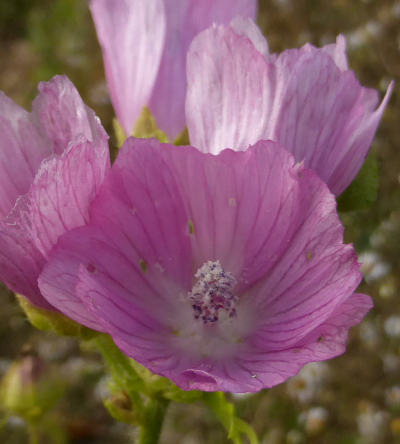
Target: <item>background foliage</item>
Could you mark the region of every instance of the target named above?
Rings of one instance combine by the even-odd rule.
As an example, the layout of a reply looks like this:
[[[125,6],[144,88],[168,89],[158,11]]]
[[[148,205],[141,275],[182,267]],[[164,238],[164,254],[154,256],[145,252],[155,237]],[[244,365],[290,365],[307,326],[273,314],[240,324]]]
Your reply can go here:
[[[333,0],[326,2],[315,0],[261,0],[259,22],[274,52],[301,45],[309,41],[316,45],[333,42],[338,32],[347,36],[350,65],[364,85],[379,89],[382,95],[391,79],[397,80],[397,87],[385,114],[373,146],[380,170],[380,186],[376,202],[367,210],[342,213],[342,219],[347,228],[347,238],[353,242],[364,264],[365,281],[359,289],[374,296],[375,308],[360,327],[353,329],[347,354],[328,363],[312,364],[286,384],[254,395],[234,397],[239,414],[253,425],[265,444],[295,444],[308,443],[337,444],[400,443],[400,114],[398,86],[400,82],[400,2],[392,0]],[[28,108],[36,92],[37,82],[65,72],[75,84],[86,102],[96,111],[108,131],[112,133],[112,109],[108,99],[100,52],[86,2],[79,0],[2,0],[0,4],[0,88],[18,103]],[[4,374],[13,362],[27,356],[40,359],[40,370],[47,384],[55,383],[51,375],[56,374],[59,382],[56,389],[63,393],[61,400],[46,413],[46,430],[39,433],[39,443],[92,444],[120,444],[134,441],[130,427],[112,420],[101,403],[108,390],[101,361],[95,352],[80,349],[75,340],[36,331],[28,322],[10,292],[0,286],[0,377]],[[171,406],[162,435],[162,443],[225,443],[227,437],[216,421],[199,404]],[[9,444],[25,444],[29,438],[26,424],[19,416],[5,417],[0,404],[0,441]],[[125,399],[120,399],[121,409]]]

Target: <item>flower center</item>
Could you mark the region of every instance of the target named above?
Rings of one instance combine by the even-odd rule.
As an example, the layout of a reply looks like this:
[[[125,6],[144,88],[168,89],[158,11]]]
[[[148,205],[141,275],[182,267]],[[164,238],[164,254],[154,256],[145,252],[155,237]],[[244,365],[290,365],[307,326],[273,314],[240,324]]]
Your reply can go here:
[[[219,261],[208,261],[201,266],[197,271],[195,275],[196,281],[192,289],[188,294],[194,313],[194,318],[202,320],[204,324],[214,323],[221,318],[232,318],[236,316],[236,305],[238,298],[232,291],[236,283],[235,277],[230,273],[225,271],[222,267]]]

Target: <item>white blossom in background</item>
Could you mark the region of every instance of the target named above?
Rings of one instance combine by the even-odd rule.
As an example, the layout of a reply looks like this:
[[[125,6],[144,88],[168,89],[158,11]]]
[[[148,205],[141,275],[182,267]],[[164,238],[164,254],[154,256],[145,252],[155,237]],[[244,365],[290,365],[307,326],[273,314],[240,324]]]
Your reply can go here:
[[[385,320],[384,325],[384,329],[387,335],[392,338],[400,338],[400,315],[391,315]]]
[[[303,368],[298,375],[290,379],[286,387],[289,396],[303,403],[306,403],[311,401],[319,396],[329,377],[329,369],[328,364],[321,362],[317,362],[315,363],[310,363]]]
[[[383,441],[382,441],[388,421],[388,413],[384,411],[380,410],[375,410],[371,407],[368,407],[356,417],[359,432],[362,438],[363,438],[362,443],[375,444],[383,444]]]
[[[316,434],[323,430],[326,425],[329,416],[328,412],[325,408],[320,406],[315,406],[317,407],[313,407],[306,411],[301,413],[299,417],[299,421],[303,426],[307,433],[307,434],[312,435]]]
[[[361,269],[365,279],[369,283],[375,281],[382,278],[387,275],[390,271],[390,265],[382,260],[382,259],[377,253],[370,251],[359,254],[359,260],[362,264]]]

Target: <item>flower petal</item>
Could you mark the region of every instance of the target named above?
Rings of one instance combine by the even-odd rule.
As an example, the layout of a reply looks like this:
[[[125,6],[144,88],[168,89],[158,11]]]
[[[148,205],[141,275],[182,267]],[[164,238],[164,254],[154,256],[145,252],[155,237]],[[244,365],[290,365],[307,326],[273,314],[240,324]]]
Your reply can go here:
[[[357,174],[367,154],[379,122],[392,90],[391,85],[380,107],[376,110],[377,96],[371,90],[362,87],[352,72],[346,70],[345,42],[343,37],[339,37],[336,45],[318,49],[308,44],[299,50],[288,50],[277,57],[273,55],[266,58],[251,44],[248,38],[237,34],[232,27],[218,26],[201,33],[193,42],[188,55],[188,91],[186,103],[186,110],[190,141],[204,152],[217,153],[228,146],[240,151],[259,140],[270,139],[280,143],[293,154],[296,160],[305,162],[305,166],[316,171],[336,195],[344,191]]]
[[[98,38],[102,47],[106,76],[113,105],[118,118],[127,135],[133,134],[134,125],[142,110],[143,106],[147,105],[150,98],[161,60],[166,28],[164,9],[164,2],[160,0],[117,0],[113,1],[103,0],[91,0],[90,7],[96,27]]]
[[[99,120],[91,109],[85,105],[77,90],[70,80],[65,76],[55,76],[48,82],[40,82],[38,88],[40,93],[33,102],[32,109],[32,115],[36,122],[42,133],[46,135],[52,146],[52,151],[57,154],[62,154],[69,144],[81,139],[86,140],[91,142],[95,140],[107,140],[108,138]]]
[[[64,76],[56,76],[51,81],[39,84],[39,94],[34,101],[32,114],[27,113],[4,95],[0,93],[0,154],[1,192],[6,194],[7,202],[0,193],[0,215],[4,217],[0,222],[0,279],[16,292],[25,296],[33,303],[43,308],[54,309],[43,297],[38,289],[37,280],[49,252],[59,236],[67,230],[83,224],[87,221],[89,204],[96,194],[109,166],[108,137],[93,111],[85,106],[73,84]]]
[[[37,278],[46,260],[34,244],[29,234],[25,228],[25,222],[22,220],[27,211],[27,204],[25,198],[20,198],[15,207],[13,212],[4,220],[0,221],[0,280],[16,293],[22,294],[29,298],[30,301],[41,308],[52,309],[51,305],[44,299],[39,290],[37,283]]]
[[[325,45],[322,49],[325,53],[329,54],[335,62],[338,68],[342,71],[348,70],[348,64],[346,52],[346,40],[344,36],[340,34],[336,39],[336,43],[332,44]]]
[[[344,353],[348,336],[348,330],[359,323],[372,307],[372,301],[370,297],[362,294],[354,294],[337,307],[327,320],[311,333],[290,348],[286,349],[267,352],[258,348],[244,348],[236,360],[238,373],[237,378],[248,384],[247,391],[255,391],[276,385],[295,375],[306,363],[330,359]]]
[[[93,146],[92,142],[82,141],[66,149],[61,157],[53,157],[43,162],[30,191],[30,212],[29,219],[31,235],[38,249],[46,256],[54,245],[61,234],[78,226],[86,224],[89,218],[89,205],[96,195],[109,167],[109,158],[107,146]]]
[[[353,296],[353,292],[361,277],[352,247],[343,245],[343,228],[335,212],[335,199],[314,172],[294,163],[292,156],[276,143],[263,141],[243,152],[225,151],[218,156],[206,155],[191,147],[176,147],[151,140],[130,138],[126,142],[91,209],[91,223],[62,235],[39,279],[40,289],[50,303],[72,318],[92,327],[108,332],[123,351],[153,371],[170,378],[184,389],[254,391],[276,384],[294,374],[308,361],[330,358],[342,352],[349,327],[358,322],[370,307],[370,300],[365,296]],[[239,300],[236,317],[227,323],[209,329],[196,321],[187,295],[193,284],[195,272],[204,261],[217,261],[236,277]],[[297,332],[294,339],[288,331],[291,327]]]
[[[0,92],[0,219],[5,218],[14,206],[18,196],[25,194],[29,189],[41,161],[52,153],[51,147],[46,138],[41,135],[38,129],[34,124],[30,114],[16,104],[2,92]]]
[[[186,73],[186,55],[191,42],[194,36],[213,23],[228,23],[236,16],[255,18],[257,10],[257,0],[191,0],[177,2],[165,1],[167,28],[165,46],[159,71],[150,103],[150,108],[160,128],[170,137],[173,141],[185,127],[185,115]],[[256,33],[253,28],[253,34],[256,39]]]
[[[263,54],[256,50],[252,42],[245,34],[238,34],[233,27],[214,26],[199,34],[194,40],[189,50],[187,64],[188,86],[186,100],[186,117],[191,143],[202,151],[216,154],[228,147],[238,150],[245,150],[249,145],[265,138],[264,133],[272,113],[272,105],[275,85],[270,82],[270,71],[272,67],[267,64]]]
[[[62,237],[40,279],[40,287],[43,293],[50,302],[69,316],[73,317],[64,303],[68,305],[66,294],[74,295],[77,280],[70,282],[71,271],[66,271],[66,282],[64,291],[56,291],[61,284],[54,284],[64,272],[64,257],[69,248],[74,250],[74,274],[77,279],[80,264],[93,265],[96,270],[96,276],[104,276],[109,282],[108,286],[122,298],[131,299],[131,294],[135,294],[142,310],[154,311],[167,318],[167,312],[173,313],[179,301],[176,297],[179,293],[185,294],[190,289],[192,269],[188,222],[180,196],[180,192],[165,160],[154,151],[159,144],[154,140],[129,138],[126,142],[113,166],[112,172],[103,186],[103,190],[92,206],[91,215],[92,225],[101,227],[101,231],[90,228],[78,231],[80,241],[75,241],[75,231]]]

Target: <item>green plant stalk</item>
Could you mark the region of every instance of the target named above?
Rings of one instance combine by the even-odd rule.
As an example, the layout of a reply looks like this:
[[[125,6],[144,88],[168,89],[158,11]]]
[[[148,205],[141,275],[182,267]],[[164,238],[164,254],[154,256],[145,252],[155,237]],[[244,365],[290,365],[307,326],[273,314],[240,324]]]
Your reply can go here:
[[[157,444],[160,436],[163,422],[169,403],[169,401],[164,398],[155,398],[151,399],[145,409],[143,421],[142,421],[139,434],[138,444]]]
[[[112,377],[119,388],[127,393],[135,406],[135,409],[138,413],[144,411],[144,405],[143,400],[136,389],[143,385],[143,380],[135,371],[130,362],[129,358],[122,353],[114,343],[110,336],[106,335],[99,335],[94,340],[98,349],[109,367]]]
[[[220,392],[203,392],[203,402],[214,414],[221,423],[228,433],[228,438],[232,440],[234,444],[243,444],[242,435],[246,435],[248,438],[251,444],[259,444],[258,438],[254,430],[249,424],[237,417],[236,418],[234,405],[230,402],[226,400],[224,393]]]

